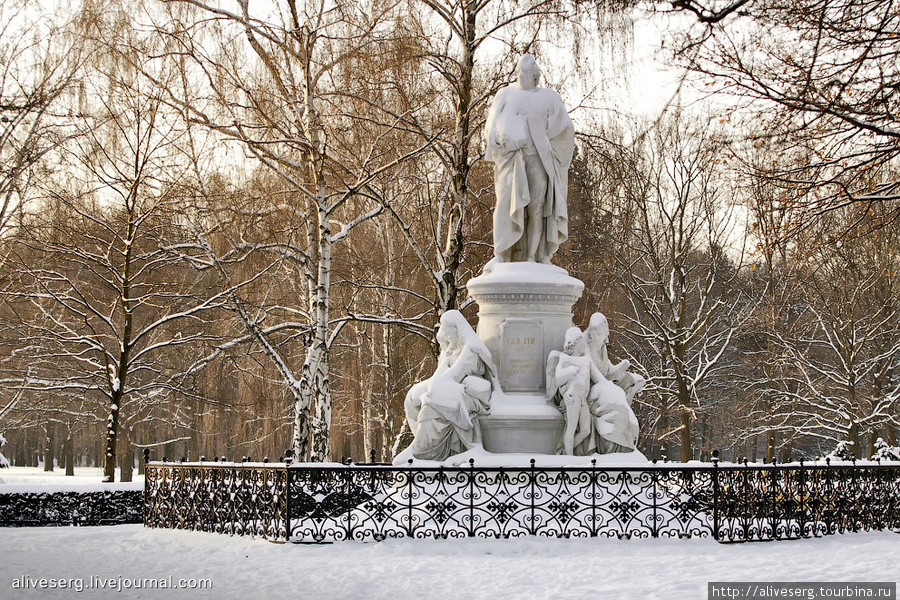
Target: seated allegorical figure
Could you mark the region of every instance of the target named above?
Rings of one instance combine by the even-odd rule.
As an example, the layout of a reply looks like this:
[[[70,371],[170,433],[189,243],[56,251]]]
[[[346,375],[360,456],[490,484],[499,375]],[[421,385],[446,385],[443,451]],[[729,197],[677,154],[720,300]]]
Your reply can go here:
[[[599,454],[605,454],[617,452],[632,452],[636,447],[639,430],[639,426],[635,415],[627,401],[625,392],[615,384],[603,378],[592,387],[588,400],[590,412],[594,419],[594,426],[597,436],[595,451]]]
[[[406,418],[415,437],[411,445],[413,457],[423,460],[442,460],[471,449],[482,442],[477,416],[490,414],[490,400],[493,389],[499,389],[496,369],[489,351],[459,311],[451,310],[442,315],[437,335],[440,351],[437,367],[432,377],[413,386],[407,394],[405,401]]]
[[[603,314],[598,312],[591,316],[588,327],[585,332],[586,343],[588,348],[588,353],[600,372],[605,378],[619,386],[626,393],[626,397],[629,407],[632,403],[635,394],[643,388],[646,381],[641,375],[629,371],[630,361],[625,359],[613,365],[608,356],[607,346],[609,338],[609,327],[607,319]]]
[[[607,318],[602,313],[594,313],[591,317],[585,336],[588,354],[602,377],[602,381],[596,383],[589,397],[589,406],[595,422],[595,429],[598,436],[596,451],[601,454],[616,452],[629,452],[635,449],[639,432],[639,425],[631,406],[634,395],[647,383],[642,376],[628,371],[631,363],[627,359],[613,365],[608,356],[607,346],[609,335],[609,328]]]
[[[606,357],[605,339],[598,335],[606,320],[592,319],[591,323],[595,328],[593,338],[576,327],[570,328],[566,333],[563,351],[552,351],[548,357],[547,370],[547,390],[549,399],[554,400],[567,419],[560,452],[572,455],[604,454],[616,452],[629,452],[635,449],[638,435],[638,424],[625,391],[606,377],[602,369],[620,376],[627,372],[627,360],[613,367]],[[598,357],[607,359],[598,365]]]

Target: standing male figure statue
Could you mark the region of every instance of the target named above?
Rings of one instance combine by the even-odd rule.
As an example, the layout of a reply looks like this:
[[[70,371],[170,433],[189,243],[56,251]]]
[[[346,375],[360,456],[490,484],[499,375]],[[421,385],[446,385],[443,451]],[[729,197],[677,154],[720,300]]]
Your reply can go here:
[[[541,73],[533,57],[527,54],[522,56],[517,65],[517,84],[505,87],[498,92],[491,106],[486,126],[486,160],[495,163],[494,255],[497,262],[527,261],[549,263],[557,249],[568,237],[566,196],[567,192],[567,175],[574,151],[574,128],[558,93],[550,89],[537,87]]]

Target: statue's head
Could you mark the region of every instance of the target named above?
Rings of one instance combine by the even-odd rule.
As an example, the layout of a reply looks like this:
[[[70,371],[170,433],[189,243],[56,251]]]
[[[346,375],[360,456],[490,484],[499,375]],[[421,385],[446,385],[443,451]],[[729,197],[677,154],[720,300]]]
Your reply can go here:
[[[448,345],[455,346],[459,344],[460,330],[463,323],[467,324],[462,314],[455,310],[451,310],[444,313],[440,319],[440,324],[436,337],[441,349]]]
[[[516,68],[518,84],[523,89],[534,89],[539,83],[541,72],[533,56],[529,54],[524,54],[519,60]]]
[[[455,326],[442,324],[438,329],[436,336],[439,345],[442,349],[454,341],[457,336],[457,332]]]
[[[606,341],[609,337],[609,326],[607,318],[601,313],[597,312],[592,315],[589,322],[588,332],[591,337],[600,340]]]
[[[579,328],[573,326],[566,331],[563,347],[563,351],[567,354],[573,356],[579,356],[584,354],[584,347],[583,334]]]

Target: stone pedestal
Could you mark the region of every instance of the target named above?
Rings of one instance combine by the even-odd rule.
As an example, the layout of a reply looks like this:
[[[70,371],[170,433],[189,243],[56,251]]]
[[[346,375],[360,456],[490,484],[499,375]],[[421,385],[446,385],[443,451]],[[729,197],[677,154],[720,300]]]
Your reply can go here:
[[[564,419],[557,409],[546,401],[545,370],[548,354],[553,350],[561,350],[566,330],[573,326],[572,307],[583,292],[583,282],[569,276],[564,269],[552,265],[519,262],[495,264],[489,273],[470,280],[467,285],[470,295],[479,305],[477,334],[490,351],[498,369],[502,392],[493,394],[491,402],[491,415],[480,419],[485,449],[494,453],[531,452],[538,454],[554,454],[563,430]]]

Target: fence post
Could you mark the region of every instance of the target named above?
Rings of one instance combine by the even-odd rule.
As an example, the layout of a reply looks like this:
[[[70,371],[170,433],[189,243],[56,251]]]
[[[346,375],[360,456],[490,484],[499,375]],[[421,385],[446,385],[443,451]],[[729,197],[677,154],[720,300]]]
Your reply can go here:
[[[291,502],[290,502],[292,493],[291,478],[291,470],[289,467],[289,463],[286,463],[284,467],[285,473],[284,507],[285,537],[285,541],[290,541],[291,537]]]
[[[592,488],[591,497],[591,521],[592,523],[590,537],[597,537],[597,520],[596,516],[597,494],[597,482],[596,459],[591,459],[591,484]]]
[[[651,487],[650,491],[652,502],[652,519],[651,536],[656,539],[659,535],[659,529],[657,509],[657,499],[660,492],[659,485],[659,478],[658,471],[655,467],[657,464],[657,459],[655,458],[651,461],[653,465],[650,470],[650,477]]]
[[[770,499],[772,504],[771,509],[771,535],[773,540],[778,540],[777,529],[777,495],[778,487],[777,483],[778,477],[777,463],[775,458],[772,458],[772,464],[770,482],[771,490]]]
[[[408,510],[408,517],[407,534],[411,539],[413,536],[413,478],[414,476],[411,470],[413,464],[413,460],[411,457],[408,461],[408,468],[406,472],[408,487],[408,496],[407,500]]]
[[[713,477],[713,533],[715,541],[719,541],[719,509],[718,505],[720,488],[719,487],[719,453],[717,449],[713,453],[712,463],[713,461],[713,469],[712,473]]]
[[[536,490],[535,459],[531,458],[530,461],[529,480],[530,494],[530,518],[529,535],[536,535],[536,525],[535,527],[536,519],[535,514],[536,508],[535,504]]]
[[[345,515],[346,515],[345,523],[346,536],[345,540],[350,541],[352,538],[352,521],[351,516],[353,505],[351,494],[352,463],[352,459],[347,461],[347,464],[342,466],[340,472],[343,473],[344,485]]]
[[[142,518],[144,527],[148,526],[149,515],[150,511],[149,494],[149,482],[150,478],[147,472],[147,467],[149,462],[150,448],[143,448],[144,472],[144,485],[142,501],[143,506],[142,511]]]
[[[849,498],[855,501],[859,498],[861,490],[860,478],[856,464],[855,456],[851,456],[851,460],[852,466],[851,470],[852,474],[851,483],[851,487],[852,491]],[[857,504],[856,511],[850,511],[851,523],[852,527],[851,531],[856,532],[860,531],[862,522],[864,522],[861,515],[864,514],[865,507],[861,510],[859,510],[857,501],[853,503]]]
[[[750,535],[752,527],[751,519],[755,519],[755,516],[751,516],[749,508],[750,504],[750,495],[752,491],[750,486],[748,458],[745,456],[743,460],[744,469],[741,470],[741,480],[742,486],[739,494],[735,499],[737,506],[739,510],[738,514],[741,521],[742,537],[742,541],[750,541]]]
[[[806,485],[805,468],[803,459],[800,459],[798,473],[798,487],[797,491],[798,497],[798,536],[801,538],[805,537],[806,521]]]
[[[469,462],[468,480],[469,488],[469,517],[470,515],[468,537],[475,537],[474,524],[474,514],[475,492],[475,488],[474,459],[470,457]]]

